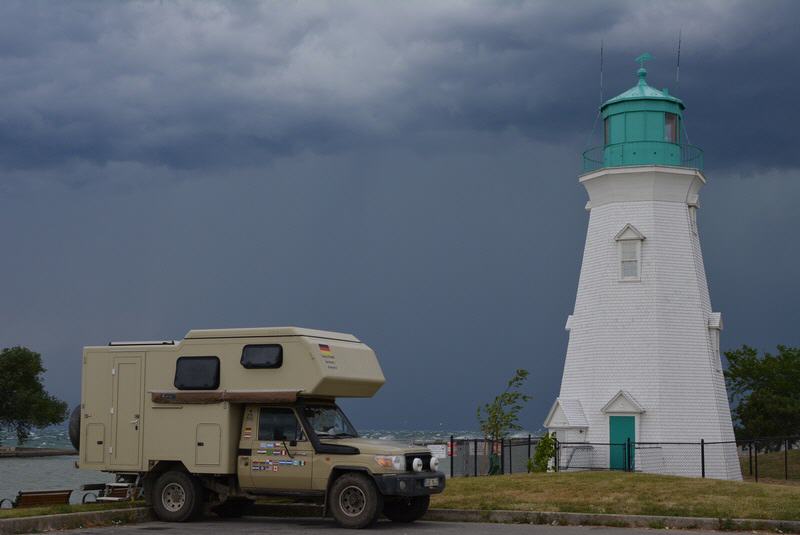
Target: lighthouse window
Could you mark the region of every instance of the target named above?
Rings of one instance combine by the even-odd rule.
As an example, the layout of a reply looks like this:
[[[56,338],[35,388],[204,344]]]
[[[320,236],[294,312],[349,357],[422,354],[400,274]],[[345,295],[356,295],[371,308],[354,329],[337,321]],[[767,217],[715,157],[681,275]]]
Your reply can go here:
[[[665,141],[672,143],[678,143],[679,136],[678,135],[678,118],[676,114],[670,113],[665,113]]]
[[[713,368],[720,372],[721,363],[720,354],[720,333],[719,329],[711,328],[709,334],[710,334],[712,351],[711,352],[711,361]]]
[[[640,252],[641,240],[623,240],[619,242],[620,246],[620,276],[621,280],[639,280],[640,276]]]

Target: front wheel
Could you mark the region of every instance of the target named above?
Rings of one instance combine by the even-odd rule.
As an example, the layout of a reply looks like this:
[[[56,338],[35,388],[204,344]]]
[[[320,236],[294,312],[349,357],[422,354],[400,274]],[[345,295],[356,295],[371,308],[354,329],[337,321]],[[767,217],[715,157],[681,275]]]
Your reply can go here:
[[[401,523],[408,523],[413,522],[423,517],[428,510],[430,503],[430,496],[418,496],[420,497],[402,498],[386,502],[383,511],[384,515],[391,521]]]
[[[202,486],[196,478],[184,472],[176,471],[169,471],[160,476],[153,487],[151,498],[154,511],[157,517],[162,521],[175,522],[184,522],[192,519],[202,514],[203,506]]]
[[[346,528],[359,529],[372,525],[378,518],[383,508],[383,497],[378,491],[374,482],[367,475],[359,473],[346,473],[335,480],[330,491],[330,507],[334,517],[339,525]]]

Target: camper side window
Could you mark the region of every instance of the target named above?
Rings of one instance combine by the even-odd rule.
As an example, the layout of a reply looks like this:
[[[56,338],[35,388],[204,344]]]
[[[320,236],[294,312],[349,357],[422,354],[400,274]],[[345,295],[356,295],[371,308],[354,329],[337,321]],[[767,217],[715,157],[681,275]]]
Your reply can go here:
[[[180,390],[215,390],[219,387],[220,381],[220,364],[219,359],[215,356],[203,356],[201,357],[181,357],[177,359],[174,386]]]
[[[261,408],[259,418],[258,440],[262,441],[281,440],[292,441],[303,440],[301,427],[292,409],[284,408]]]
[[[270,344],[266,345],[247,345],[243,348],[241,362],[242,366],[249,369],[278,368],[282,366],[283,357],[282,350],[282,346],[277,344]]]

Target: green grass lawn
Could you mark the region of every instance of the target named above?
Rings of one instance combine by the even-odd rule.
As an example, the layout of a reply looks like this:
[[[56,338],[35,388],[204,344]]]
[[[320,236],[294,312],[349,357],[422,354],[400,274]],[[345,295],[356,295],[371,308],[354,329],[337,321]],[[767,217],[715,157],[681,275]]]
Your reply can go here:
[[[800,486],[739,482],[620,472],[564,472],[449,479],[444,494],[434,496],[431,504],[434,508],[603,513],[674,516],[692,516],[718,518],[736,518],[800,520]]]
[[[94,511],[138,507],[143,506],[144,502],[112,502],[110,503],[99,503],[68,505],[59,505],[39,507],[30,507],[11,509],[0,509],[0,519],[17,518],[32,516]]]

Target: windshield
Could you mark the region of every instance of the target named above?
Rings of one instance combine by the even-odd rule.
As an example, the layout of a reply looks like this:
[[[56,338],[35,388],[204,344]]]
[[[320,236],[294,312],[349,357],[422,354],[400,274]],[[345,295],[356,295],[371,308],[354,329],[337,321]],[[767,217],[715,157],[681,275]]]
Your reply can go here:
[[[319,437],[357,437],[358,435],[355,429],[340,409],[335,406],[311,406],[304,409],[304,414],[309,424]]]

